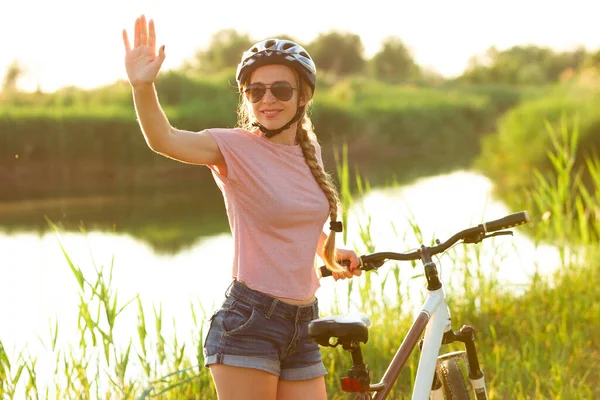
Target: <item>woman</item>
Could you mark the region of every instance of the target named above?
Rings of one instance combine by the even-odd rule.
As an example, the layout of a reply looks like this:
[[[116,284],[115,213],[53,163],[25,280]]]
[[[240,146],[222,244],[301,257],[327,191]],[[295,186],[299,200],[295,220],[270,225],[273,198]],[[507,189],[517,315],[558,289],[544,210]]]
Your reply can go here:
[[[136,20],[133,48],[124,29],[123,36],[126,52],[126,68],[141,129],[150,148],[156,152],[182,162],[208,166],[223,194],[234,240],[233,282],[227,290],[224,305],[211,317],[211,325],[204,344],[205,365],[209,367],[220,399],[326,399],[324,377],[326,373],[317,344],[307,336],[307,323],[319,316],[315,293],[320,284],[314,266],[315,253],[323,259],[336,280],[360,275],[359,261],[355,251],[335,248],[335,233],[341,231],[341,223],[337,221],[339,195],[322,165],[321,153],[306,112],[315,89],[316,69],[308,53],[294,42],[274,39],[259,42],[243,55],[236,76],[242,99],[238,112],[241,127],[234,129],[208,129],[198,132],[189,132],[173,128],[160,107],[153,83],[165,57],[164,45],[155,54],[156,38],[154,24],[143,16]],[[329,235],[321,230],[329,215],[330,221]],[[342,260],[351,261],[348,269],[339,265]]]

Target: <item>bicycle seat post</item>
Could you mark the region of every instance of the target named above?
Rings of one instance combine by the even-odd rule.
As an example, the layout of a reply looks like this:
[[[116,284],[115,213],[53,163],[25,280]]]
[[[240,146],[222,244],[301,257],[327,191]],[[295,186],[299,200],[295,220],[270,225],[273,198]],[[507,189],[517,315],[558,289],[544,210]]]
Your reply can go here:
[[[341,379],[342,390],[346,392],[365,392],[369,390],[370,384],[370,374],[368,366],[364,362],[360,346],[360,342],[356,341],[341,343],[344,349],[350,352],[352,356],[352,367],[348,372],[348,376]]]

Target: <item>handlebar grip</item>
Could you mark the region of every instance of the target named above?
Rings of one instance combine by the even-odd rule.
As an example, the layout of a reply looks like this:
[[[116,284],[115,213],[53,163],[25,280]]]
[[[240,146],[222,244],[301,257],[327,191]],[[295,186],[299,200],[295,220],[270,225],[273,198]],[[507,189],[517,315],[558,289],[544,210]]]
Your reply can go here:
[[[331,271],[325,266],[321,266],[320,269],[320,276],[323,277],[327,277],[332,275],[332,271]]]
[[[325,277],[332,276],[332,271],[330,271],[326,266],[322,266],[318,269],[320,270],[320,275],[321,277]],[[340,263],[346,266],[350,266],[350,261],[348,260],[344,260]]]
[[[500,230],[517,226],[526,223],[530,222],[530,218],[527,211],[523,211],[514,213],[502,218],[495,220],[483,223],[484,228],[486,232],[492,232]]]

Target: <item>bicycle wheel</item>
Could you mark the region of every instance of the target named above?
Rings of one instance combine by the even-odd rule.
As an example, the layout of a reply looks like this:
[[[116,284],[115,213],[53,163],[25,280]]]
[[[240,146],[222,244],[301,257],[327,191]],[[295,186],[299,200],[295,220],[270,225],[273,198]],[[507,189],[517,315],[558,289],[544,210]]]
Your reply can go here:
[[[439,362],[437,372],[443,388],[444,398],[447,400],[469,400],[470,398],[469,392],[461,369],[457,358],[448,358]]]

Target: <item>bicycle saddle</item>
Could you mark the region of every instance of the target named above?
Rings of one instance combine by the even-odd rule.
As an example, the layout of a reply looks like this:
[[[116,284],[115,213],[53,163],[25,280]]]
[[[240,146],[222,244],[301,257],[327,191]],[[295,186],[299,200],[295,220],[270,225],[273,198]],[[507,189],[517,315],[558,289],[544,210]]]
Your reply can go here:
[[[356,341],[364,343],[368,342],[368,327],[372,324],[367,316],[363,314],[357,315],[348,315],[337,315],[320,318],[310,321],[308,327],[308,334],[319,344],[323,346],[331,346],[330,338],[338,338],[338,343]]]

